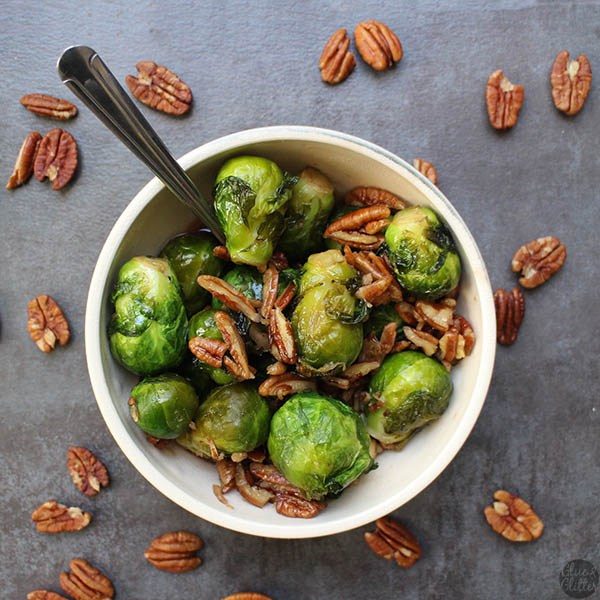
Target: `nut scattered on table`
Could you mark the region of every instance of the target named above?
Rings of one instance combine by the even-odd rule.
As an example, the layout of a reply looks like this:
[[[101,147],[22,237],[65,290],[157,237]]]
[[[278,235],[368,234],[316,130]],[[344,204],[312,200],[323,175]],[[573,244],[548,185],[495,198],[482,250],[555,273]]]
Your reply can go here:
[[[190,571],[195,569],[202,564],[202,559],[195,554],[204,546],[202,539],[192,533],[184,531],[166,533],[152,540],[144,555],[151,564],[158,569],[173,573],[180,573]]]
[[[40,142],[42,138],[41,134],[36,131],[32,131],[27,136],[23,142],[18,155],[11,175],[6,185],[6,189],[14,189],[22,185],[28,181],[33,173],[35,159]]]
[[[339,84],[345,80],[355,68],[356,62],[354,55],[349,49],[350,41],[346,28],[340,28],[331,36],[325,45],[319,60],[319,68],[321,72],[321,77],[323,81],[331,85]]]
[[[529,542],[537,539],[543,534],[544,524],[529,504],[519,497],[503,490],[497,490],[494,495],[495,502],[484,509],[485,518],[494,531],[508,540],[514,542]]]
[[[520,110],[524,101],[525,94],[523,85],[511,83],[505,76],[502,70],[497,70],[491,74],[488,80],[486,88],[486,103],[489,120],[492,126],[498,130],[505,130],[513,127],[517,122]]]
[[[72,559],[69,565],[71,572],[62,572],[60,575],[60,584],[63,590],[75,600],[109,600],[113,598],[115,594],[113,585],[109,578],[98,569],[82,558]]]
[[[415,169],[416,169],[427,178],[436,186],[438,181],[437,172],[435,166],[431,163],[419,158],[413,159],[413,165]]]
[[[520,247],[514,255],[511,264],[512,271],[516,273],[521,272],[519,282],[523,287],[531,289],[540,286],[551,278],[555,273],[561,269],[566,259],[567,249],[557,237],[547,236],[532,241]]]
[[[56,128],[47,133],[40,141],[34,163],[34,175],[39,181],[43,181],[47,178],[51,181],[53,190],[60,190],[70,182],[76,171],[78,163],[78,150],[76,141],[71,134],[61,128]]]
[[[236,593],[222,598],[221,600],[271,600],[270,597],[259,593],[251,592],[244,592],[240,593]]]
[[[354,206],[369,206],[377,204],[382,204],[393,210],[401,210],[407,207],[406,202],[393,193],[383,189],[371,186],[360,186],[354,188],[346,194],[344,200],[346,204]]]
[[[44,590],[37,590],[30,592],[27,596],[27,600],[68,600],[63,596],[58,594],[50,591]]]
[[[59,306],[53,298],[47,295],[40,295],[33,299],[28,304],[28,321],[27,326],[30,337],[36,344],[41,351],[47,353],[54,350],[57,341],[60,346],[66,345],[70,338],[70,334],[69,325],[64,314]]]
[[[494,292],[494,300],[496,312],[497,326],[497,341],[502,345],[511,345],[516,341],[519,329],[525,313],[525,300],[520,288],[516,287],[511,291],[503,289],[499,289]]]
[[[550,79],[553,101],[557,109],[571,116],[576,114],[582,109],[590,90],[592,81],[592,74],[591,65],[587,56],[581,53],[576,60],[570,60],[570,56],[567,50],[559,52],[552,66]]]
[[[40,93],[26,94],[20,99],[20,103],[28,110],[40,116],[48,117],[59,120],[67,120],[76,116],[78,111],[76,106],[69,101],[45,94]]]
[[[366,543],[375,554],[387,560],[395,560],[398,565],[405,568],[412,567],[421,555],[421,548],[415,536],[405,527],[397,521],[388,516],[388,517],[381,518],[376,521],[376,530],[373,532],[366,532],[364,536]]]
[[[126,84],[133,95],[143,103],[152,108],[171,115],[180,116],[188,112],[191,106],[193,98],[190,87],[177,75],[169,69],[152,61],[141,61],[136,64],[137,76],[130,75],[126,76]]]
[[[31,517],[36,526],[37,531],[44,533],[56,533],[80,531],[86,527],[90,522],[93,516],[89,513],[84,511],[77,507],[68,507],[53,500],[44,503],[34,510]]]
[[[368,20],[357,25],[354,32],[355,44],[358,51],[364,61],[376,71],[384,71],[390,68],[401,60],[403,56],[403,49],[400,41],[396,35],[388,26],[381,22],[374,20]]]
[[[89,449],[82,447],[70,447],[67,452],[67,467],[73,481],[78,490],[90,497],[96,495],[102,487],[108,486],[109,482],[109,477],[108,472],[105,466]]]

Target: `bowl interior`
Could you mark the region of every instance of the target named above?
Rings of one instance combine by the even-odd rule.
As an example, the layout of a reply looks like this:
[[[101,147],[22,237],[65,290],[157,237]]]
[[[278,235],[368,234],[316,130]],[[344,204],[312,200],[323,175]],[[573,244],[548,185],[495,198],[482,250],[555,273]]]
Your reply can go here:
[[[168,239],[177,234],[195,228],[198,220],[155,180],[140,192],[116,224],[101,254],[92,283],[86,319],[86,342],[91,379],[99,405],[115,439],[135,466],[154,485],[173,500],[195,514],[229,528],[243,532],[272,537],[309,537],[342,531],[368,522],[396,508],[414,496],[439,474],[456,453],[470,432],[483,403],[491,375],[495,344],[495,325],[490,287],[482,260],[473,240],[461,219],[438,191],[404,162],[370,144],[338,134],[286,128],[282,131],[252,135],[247,132],[212,142],[186,155],[181,162],[206,196],[210,198],[212,183],[219,167],[229,156],[250,153],[271,158],[288,171],[297,172],[307,165],[320,169],[332,180],[339,196],[356,185],[374,185],[391,190],[411,203],[431,206],[440,214],[452,230],[463,260],[463,272],[459,310],[473,325],[477,338],[473,354],[452,371],[454,390],[448,409],[441,419],[421,432],[400,452],[385,452],[378,460],[379,468],[363,477],[315,519],[306,521],[281,517],[270,505],[261,510],[246,503],[235,493],[228,495],[233,510],[222,505],[213,495],[212,484],[218,481],[214,466],[175,446],[161,452],[149,444],[129,416],[126,398],[137,379],[119,367],[111,357],[105,332],[111,311],[109,295],[120,265],[134,255],[156,255]]]

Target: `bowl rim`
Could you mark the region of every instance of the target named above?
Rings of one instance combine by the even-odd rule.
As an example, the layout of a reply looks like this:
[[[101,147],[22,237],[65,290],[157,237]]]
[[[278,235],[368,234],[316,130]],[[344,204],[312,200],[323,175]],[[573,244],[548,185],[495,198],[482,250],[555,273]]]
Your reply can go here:
[[[126,430],[113,403],[103,371],[99,322],[101,315],[103,293],[110,269],[124,236],[144,208],[165,186],[155,176],[137,193],[115,222],[100,252],[90,283],[85,316],[85,342],[88,370],[95,398],[105,423],[117,444],[138,472],[166,497],[193,514],[215,524],[241,533],[274,538],[312,538],[344,532],[364,525],[395,510],[416,496],[436,479],[454,458],[467,439],[476,422],[485,401],[493,370],[496,347],[496,319],[491,286],[483,259],[472,235],[457,211],[436,186],[404,160],[377,145],[352,135],[333,130],[306,126],[280,125],[250,129],[230,134],[208,142],[186,153],[177,161],[184,169],[188,169],[213,155],[254,143],[273,141],[299,141],[329,143],[369,156],[394,169],[400,167],[407,170],[415,185],[443,205],[450,216],[450,229],[462,228],[461,248],[475,273],[474,281],[482,311],[482,331],[478,333],[478,343],[482,344],[481,360],[472,395],[464,414],[442,450],[427,468],[409,484],[380,502],[350,516],[331,522],[321,522],[317,519],[289,523],[262,523],[222,512],[197,500],[176,486],[153,465]]]

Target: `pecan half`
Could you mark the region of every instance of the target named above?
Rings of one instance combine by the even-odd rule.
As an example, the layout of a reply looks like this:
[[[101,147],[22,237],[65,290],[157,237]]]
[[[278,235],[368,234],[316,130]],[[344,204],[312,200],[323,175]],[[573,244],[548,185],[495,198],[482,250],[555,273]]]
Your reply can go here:
[[[236,593],[225,597],[220,600],[271,600],[271,598],[265,595],[259,593],[251,592],[244,592],[240,593]]]
[[[30,592],[27,596],[27,600],[68,600],[63,596],[58,594],[50,591],[44,590],[37,590]]]
[[[6,189],[14,189],[22,185],[28,181],[33,173],[35,159],[40,142],[42,138],[41,134],[36,131],[32,131],[27,136],[23,142],[20,149],[11,175],[7,182]]]
[[[345,28],[340,28],[331,36],[325,45],[319,60],[319,68],[321,72],[321,77],[324,82],[333,85],[343,82],[351,73],[354,70],[356,63],[355,57],[349,49],[350,41]]]
[[[278,308],[283,311],[290,303],[293,299],[295,295],[296,291],[296,286],[294,282],[289,283],[276,300],[274,306]]]
[[[330,234],[341,231],[348,231],[359,230],[367,224],[373,221],[377,221],[383,219],[387,219],[390,215],[390,208],[383,204],[374,204],[349,212],[330,223],[323,233],[327,238]]]
[[[78,150],[76,141],[71,134],[59,127],[48,132],[40,141],[34,163],[34,175],[39,181],[43,181],[47,178],[51,181],[53,190],[60,190],[70,182],[74,175],[78,164]]]
[[[273,375],[264,380],[258,388],[259,394],[266,397],[276,397],[281,400],[287,396],[303,391],[312,390],[316,390],[316,385],[314,381],[303,377],[294,373],[285,373],[278,375]]]
[[[566,49],[558,53],[551,70],[550,80],[553,100],[557,109],[571,116],[576,114],[582,109],[590,90],[592,79],[591,65],[587,56],[583,53],[575,60],[570,60],[570,55]]]
[[[403,330],[406,339],[416,346],[418,348],[422,349],[427,356],[432,356],[437,351],[439,340],[432,335],[424,331],[415,329],[405,326]]]
[[[325,503],[314,500],[308,500],[304,498],[289,494],[284,493],[276,494],[275,507],[277,512],[284,516],[292,518],[301,518],[308,519],[316,516],[326,507]]]
[[[291,324],[280,309],[276,307],[271,310],[269,325],[269,335],[272,342],[277,348],[279,355],[279,360],[286,364],[295,364],[297,361],[297,353],[293,330]]]
[[[413,159],[413,167],[417,170],[433,183],[435,185],[437,185],[438,179],[436,170],[433,164],[420,158]]]
[[[171,440],[165,439],[160,439],[146,434],[146,440],[157,449],[162,450],[169,447]],[[131,397],[128,402],[131,407],[132,401]]]
[[[305,497],[302,491],[297,487],[292,484],[279,472],[277,468],[272,465],[259,463],[250,463],[249,468],[250,472],[256,479],[260,480],[259,486],[275,493],[283,493],[292,495],[303,498]]]
[[[223,363],[223,357],[229,348],[227,343],[221,340],[211,339],[199,337],[195,337],[189,340],[188,347],[192,354],[202,362],[207,364],[215,368],[220,368]]]
[[[383,242],[383,236],[379,235],[371,235],[355,231],[338,231],[325,236],[341,244],[346,244],[351,247],[363,250],[374,250],[380,247]]]
[[[26,109],[38,115],[48,117],[59,120],[67,120],[76,116],[78,111],[76,106],[70,102],[64,99],[60,99],[46,94],[38,93],[33,93],[21,97],[20,102]]]
[[[36,344],[40,350],[46,353],[50,352],[54,349],[57,342],[61,346],[66,345],[70,338],[70,334],[69,325],[61,309],[54,299],[47,295],[41,295],[31,300],[28,304],[28,321],[27,326],[30,337]]]
[[[235,469],[236,471],[235,463],[231,460],[226,458],[216,461],[216,466],[223,494],[225,494],[235,488]]]
[[[494,299],[497,323],[497,342],[503,345],[511,345],[516,341],[519,329],[523,319],[525,311],[525,300],[520,288],[516,287],[510,292],[503,289],[499,289],[494,292]]]
[[[529,542],[539,538],[543,534],[544,524],[529,504],[517,496],[503,490],[497,490],[494,495],[495,502],[484,509],[485,518],[494,531],[510,541],[517,542]]]
[[[421,555],[421,548],[416,538],[408,529],[398,522],[389,517],[381,518],[376,521],[376,530],[373,532],[365,532],[364,537],[366,542],[373,552],[379,556],[388,560],[394,559],[398,565],[403,567],[408,568],[414,565]]]
[[[137,76],[128,75],[125,80],[131,94],[143,103],[152,108],[171,115],[180,116],[188,112],[192,103],[192,92],[188,85],[169,69],[152,61],[141,61],[136,64]]]
[[[263,318],[268,321],[269,317],[277,299],[278,294],[279,274],[278,270],[273,266],[269,266],[263,274],[262,302],[260,312]]]
[[[228,347],[228,351],[230,355],[223,358],[223,363],[227,370],[240,380],[254,379],[254,374],[250,367],[244,341],[234,321],[228,314],[223,311],[216,311],[214,317],[218,328],[221,333],[224,340]]]
[[[491,74],[488,80],[486,88],[486,101],[489,120],[492,126],[498,130],[503,130],[511,128],[517,123],[519,112],[524,101],[524,86],[511,83],[504,75],[502,70],[497,70]]]
[[[385,71],[401,60],[403,56],[403,50],[400,41],[394,32],[385,24],[375,20],[369,20],[358,24],[355,29],[354,33],[355,43],[358,51],[364,61],[376,71]]]
[[[244,314],[250,321],[257,323],[261,322],[260,315],[252,303],[247,297],[224,280],[214,276],[206,275],[200,275],[197,280],[198,284],[231,310]]]
[[[346,194],[344,200],[346,204],[355,206],[367,206],[383,204],[393,210],[401,210],[407,206],[407,203],[398,196],[387,190],[370,186],[360,186],[354,188]]]
[[[202,559],[195,554],[202,548],[204,544],[201,538],[192,533],[184,531],[175,531],[166,533],[153,539],[149,546],[144,553],[145,558],[157,569],[173,573],[180,573],[190,571],[195,569],[202,564]]]
[[[79,507],[68,507],[53,500],[44,503],[34,510],[31,516],[32,520],[35,524],[37,531],[44,533],[55,533],[79,531],[83,529],[90,523],[92,516],[90,513],[82,511]]]
[[[520,247],[513,256],[511,266],[513,272],[522,272],[519,282],[523,287],[531,289],[543,284],[549,279],[563,266],[567,256],[566,248],[558,238],[547,236],[532,241]]]
[[[109,483],[109,477],[108,472],[105,466],[89,449],[82,447],[70,447],[67,452],[67,468],[70,474],[75,487],[87,496],[94,496],[99,492],[102,487],[107,487]]]
[[[269,501],[273,499],[273,495],[270,491],[251,485],[248,481],[244,467],[242,463],[236,463],[235,481],[236,487],[243,498],[250,503],[261,508],[266,505]]]
[[[82,558],[77,558],[70,561],[70,572],[62,572],[60,575],[60,584],[63,590],[75,600],[101,600],[112,599],[115,593],[111,580],[99,570]]]
[[[430,301],[418,300],[415,304],[415,311],[432,327],[441,332],[446,332],[453,323],[455,302],[448,303],[444,301],[436,303]]]

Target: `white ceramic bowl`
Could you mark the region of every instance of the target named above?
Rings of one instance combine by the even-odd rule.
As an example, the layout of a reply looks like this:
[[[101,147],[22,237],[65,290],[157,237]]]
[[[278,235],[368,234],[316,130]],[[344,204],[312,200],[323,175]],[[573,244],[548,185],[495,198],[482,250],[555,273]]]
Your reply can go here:
[[[365,141],[339,132],[307,127],[280,126],[249,130],[217,139],[186,154],[179,161],[208,198],[218,168],[229,157],[245,153],[261,155],[272,159],[292,173],[308,165],[318,168],[333,181],[337,193],[341,194],[358,185],[372,185],[388,189],[414,204],[430,206],[437,211],[452,231],[463,261],[463,271],[459,309],[473,325],[477,338],[473,354],[452,371],[454,390],[449,407],[441,419],[415,436],[401,452],[386,452],[378,460],[379,468],[363,477],[312,520],[292,519],[278,515],[270,505],[261,510],[248,504],[235,494],[229,495],[233,510],[220,503],[212,493],[212,484],[218,480],[213,466],[178,447],[160,451],[151,446],[128,415],[127,398],[137,379],[117,365],[110,355],[106,331],[111,312],[109,297],[118,269],[128,259],[139,254],[156,255],[169,238],[188,229],[195,221],[194,216],[170,195],[159,180],[153,179],[136,195],[115,224],[100,254],[92,279],[88,298],[85,327],[87,361],[93,389],[101,412],[113,436],[125,454],[142,475],[168,498],[197,516],[227,528],[245,533],[274,538],[304,538],[334,534],[366,524],[396,509],[414,497],[438,476],[458,452],[471,431],[483,405],[492,373],[495,351],[495,314],[490,284],[482,258],[474,240],[458,213],[437,188],[404,161],[383,149]]]

